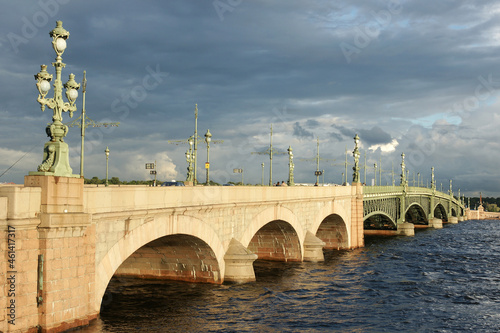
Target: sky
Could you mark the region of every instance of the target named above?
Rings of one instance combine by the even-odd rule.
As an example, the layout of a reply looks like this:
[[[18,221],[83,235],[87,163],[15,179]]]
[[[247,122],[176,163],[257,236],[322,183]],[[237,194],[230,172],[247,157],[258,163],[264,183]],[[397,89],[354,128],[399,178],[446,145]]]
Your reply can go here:
[[[106,160],[104,150],[109,147],[109,176],[125,180],[152,180],[144,164],[156,161],[159,180],[186,180],[187,138],[194,134],[196,103],[198,108],[198,180],[204,183],[207,152],[203,139],[208,128],[217,142],[210,145],[210,179],[220,183],[243,181],[252,184],[269,183],[269,155],[261,154],[269,148],[271,123],[273,127],[273,149],[284,154],[289,146],[293,148],[295,183],[314,183],[318,142],[322,182],[339,184],[344,181],[346,153],[348,183],[352,180],[354,135],[358,134],[361,141],[361,180],[371,185],[377,163],[377,184],[399,184],[401,156],[404,152],[411,185],[414,179],[426,185],[430,180],[433,166],[438,189],[448,190],[452,179],[454,194],[500,196],[499,112],[500,72],[500,4],[496,1],[413,1],[300,0],[114,1],[39,0],[35,1],[3,1],[0,28],[0,182],[23,183],[24,176],[41,164],[46,125],[51,122],[52,110],[41,111],[34,76],[44,63],[53,75],[55,55],[49,34],[59,19],[70,33],[64,55],[63,83],[72,72],[80,83],[85,70],[87,75],[86,113],[95,123],[120,122],[118,127],[87,127],[85,139],[84,177],[105,178]],[[74,174],[80,174],[80,129],[72,126],[65,140],[70,148],[70,162]],[[273,182],[288,180],[288,155],[275,154],[273,158]],[[62,121],[66,124],[81,115],[82,95],[80,90],[73,119],[65,112]],[[235,168],[243,169],[243,175],[232,173]]]

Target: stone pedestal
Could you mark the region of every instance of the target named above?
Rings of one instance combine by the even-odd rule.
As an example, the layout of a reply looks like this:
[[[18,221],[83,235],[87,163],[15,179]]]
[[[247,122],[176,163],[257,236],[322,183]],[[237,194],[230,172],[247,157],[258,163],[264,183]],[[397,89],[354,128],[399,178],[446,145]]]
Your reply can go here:
[[[69,149],[68,145],[64,142],[56,142],[50,141],[45,143],[43,153],[43,160],[42,164],[38,166],[38,171],[34,172],[29,172],[29,176],[60,176],[74,178],[80,178],[80,175],[72,175],[72,169],[69,163]]]
[[[441,219],[436,218],[432,218],[430,219],[429,220],[429,227],[437,229],[439,229],[443,228],[442,221]]]
[[[414,236],[414,225],[411,223],[406,222],[402,223],[398,223],[397,226],[397,235],[412,236]]]
[[[307,231],[304,243],[304,254],[303,259],[304,261],[319,262],[324,261],[323,248],[326,243],[314,235],[309,231]]]
[[[350,243],[349,248],[355,248],[364,247],[364,226],[363,203],[363,185],[359,182],[353,182],[351,188],[351,195],[355,196],[356,200],[351,200],[351,218]]]
[[[450,216],[448,219],[448,223],[455,224],[459,223],[458,222],[458,218],[454,216]]]
[[[25,177],[24,182],[24,187],[39,187],[42,189],[41,198],[41,213],[46,213],[50,214],[55,213],[79,213],[83,212],[83,179],[79,178],[52,176],[30,175]]]
[[[224,257],[225,263],[225,271],[224,282],[243,283],[255,281],[255,275],[253,267],[253,262],[259,257],[246,248],[239,242],[233,238],[230,243],[227,251]]]
[[[67,177],[31,175],[25,177],[25,187],[41,187],[41,201],[37,232],[38,238],[39,255],[43,256],[43,282],[37,293],[38,301],[37,312],[39,319],[39,327],[42,332],[59,332],[76,327],[88,324],[90,320],[96,318],[97,313],[93,308],[95,293],[95,226],[91,224],[91,217],[83,211],[83,179]],[[36,275],[36,269],[32,272]]]
[[[465,219],[465,217],[463,216],[459,216],[458,218],[458,222],[463,222]]]

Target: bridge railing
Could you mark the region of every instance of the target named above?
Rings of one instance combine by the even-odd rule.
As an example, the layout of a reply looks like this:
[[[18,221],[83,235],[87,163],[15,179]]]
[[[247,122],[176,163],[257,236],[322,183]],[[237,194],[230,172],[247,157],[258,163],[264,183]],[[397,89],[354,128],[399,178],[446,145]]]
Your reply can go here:
[[[401,186],[364,186],[363,188],[363,192],[365,195],[370,194],[390,193],[397,192],[402,192],[403,187]]]
[[[366,200],[371,198],[378,197],[391,196],[402,195],[404,187],[402,186],[363,186],[364,199]],[[424,195],[429,196],[433,195],[433,191],[431,188],[421,187],[415,187],[407,186],[407,195]],[[455,204],[463,208],[465,208],[458,199],[454,197],[447,193],[436,191],[435,194],[436,197],[446,200],[451,200]]]

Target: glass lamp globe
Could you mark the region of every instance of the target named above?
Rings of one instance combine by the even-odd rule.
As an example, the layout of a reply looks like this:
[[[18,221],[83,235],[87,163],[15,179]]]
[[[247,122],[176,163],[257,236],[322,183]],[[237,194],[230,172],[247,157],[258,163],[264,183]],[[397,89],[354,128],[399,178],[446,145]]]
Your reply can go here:
[[[44,80],[40,83],[40,88],[42,93],[44,94],[48,93],[48,92],[50,89],[50,83],[48,81]]]
[[[71,101],[75,101],[77,99],[78,95],[78,91],[75,89],[71,89],[68,94],[69,98]]]
[[[56,50],[60,53],[61,53],[66,49],[67,45],[66,40],[62,38],[57,38],[56,43]]]

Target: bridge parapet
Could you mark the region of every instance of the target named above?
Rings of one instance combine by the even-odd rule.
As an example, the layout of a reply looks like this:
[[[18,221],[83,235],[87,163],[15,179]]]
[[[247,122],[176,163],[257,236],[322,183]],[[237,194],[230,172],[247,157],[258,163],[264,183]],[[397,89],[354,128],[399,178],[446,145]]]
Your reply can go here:
[[[0,215],[5,215],[5,217],[0,217],[0,219],[20,220],[23,219],[36,218],[40,212],[41,198],[41,188],[37,187],[25,187],[21,185],[4,185],[0,187],[0,199],[4,200],[5,210],[1,209]]]
[[[256,204],[273,202],[277,203],[285,202],[303,201],[305,197],[314,200],[323,200],[327,198],[334,198],[338,200],[344,198],[351,198],[354,187],[348,186],[317,187],[309,186],[271,187],[249,186],[232,186],[160,187],[134,187],[123,186],[121,187],[85,187],[84,192],[84,202],[85,212],[92,214],[131,211],[172,208],[231,205],[252,203]]]

